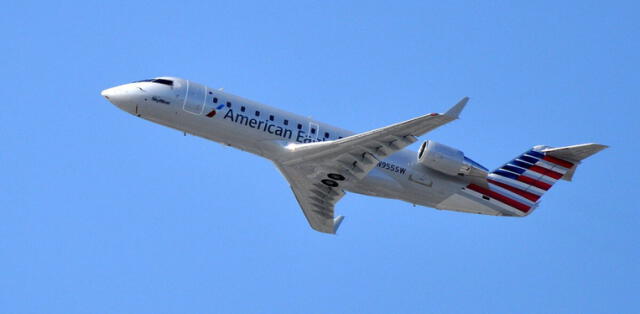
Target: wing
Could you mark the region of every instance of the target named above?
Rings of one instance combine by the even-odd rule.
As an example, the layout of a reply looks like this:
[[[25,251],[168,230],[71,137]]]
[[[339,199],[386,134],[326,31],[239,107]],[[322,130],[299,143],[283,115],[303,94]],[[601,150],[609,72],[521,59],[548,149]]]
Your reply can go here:
[[[456,119],[468,101],[466,96],[444,114],[429,114],[396,124],[332,141],[303,144],[291,144],[285,147],[288,151],[281,160],[276,161],[276,165],[288,181],[304,213],[312,228],[318,231],[328,233],[335,233],[342,219],[342,215],[334,219],[334,206],[344,195],[343,187],[358,181],[365,177],[377,164],[381,160],[417,141],[417,137]]]
[[[345,194],[343,190],[339,188],[326,186],[318,181],[308,178],[308,174],[302,169],[277,165],[279,170],[287,180],[303,212],[311,227],[315,230],[325,233],[335,234],[344,216],[334,217],[334,206]]]

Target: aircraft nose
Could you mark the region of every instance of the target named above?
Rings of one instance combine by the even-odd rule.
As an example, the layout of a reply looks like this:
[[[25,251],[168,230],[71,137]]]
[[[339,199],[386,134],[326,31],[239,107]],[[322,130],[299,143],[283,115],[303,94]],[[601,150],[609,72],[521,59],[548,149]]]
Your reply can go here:
[[[131,92],[131,88],[126,85],[122,85],[103,90],[101,93],[102,96],[114,105],[128,112],[132,112],[135,101],[134,96]]]
[[[107,99],[107,100],[111,100],[111,96],[113,95],[113,88],[109,88],[102,91],[101,90],[101,95]]]
[[[130,90],[127,85],[123,85],[119,86],[113,87],[101,91],[101,95],[114,105],[121,106],[125,103],[130,102],[130,96],[132,96]]]
[[[118,86],[114,87],[108,88],[102,91],[101,90],[101,95],[111,102],[114,102],[114,99],[117,98],[126,94],[126,89],[122,86]]]

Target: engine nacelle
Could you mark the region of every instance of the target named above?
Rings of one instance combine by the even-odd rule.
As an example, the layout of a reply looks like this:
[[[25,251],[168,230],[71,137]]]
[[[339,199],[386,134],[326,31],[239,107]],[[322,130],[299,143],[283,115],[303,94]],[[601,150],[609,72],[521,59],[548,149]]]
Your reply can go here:
[[[464,156],[463,152],[454,148],[429,140],[421,144],[418,154],[418,161],[419,163],[432,169],[451,176],[465,176],[469,175],[473,176],[486,177],[488,173],[474,162]]]

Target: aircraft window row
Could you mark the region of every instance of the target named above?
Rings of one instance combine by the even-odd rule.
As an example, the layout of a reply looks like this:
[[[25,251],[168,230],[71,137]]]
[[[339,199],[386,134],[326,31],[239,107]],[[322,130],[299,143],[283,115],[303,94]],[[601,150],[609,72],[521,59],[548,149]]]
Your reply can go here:
[[[283,124],[288,126],[289,124],[289,120],[284,118],[283,123]],[[241,105],[240,109],[241,113],[246,111],[246,107]],[[330,137],[330,133],[325,131],[324,135],[325,139]],[[228,101],[227,100],[226,105],[229,109],[230,108],[232,107],[232,103]],[[269,119],[270,121],[274,121],[275,120],[275,116],[273,115],[269,115]],[[316,128],[311,128],[310,132],[312,133],[310,134],[316,134]],[[297,125],[297,129],[301,130],[303,127],[303,125],[299,123]],[[255,116],[258,117],[260,116],[260,111],[255,111]],[[218,98],[214,97],[212,102],[217,103],[218,102]],[[338,137],[339,140],[343,137]]]

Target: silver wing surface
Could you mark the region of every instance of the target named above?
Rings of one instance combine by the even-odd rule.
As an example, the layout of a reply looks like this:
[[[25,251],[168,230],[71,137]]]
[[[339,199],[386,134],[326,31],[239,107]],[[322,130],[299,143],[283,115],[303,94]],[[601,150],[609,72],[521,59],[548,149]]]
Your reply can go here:
[[[287,152],[282,159],[275,161],[276,165],[288,181],[304,214],[312,228],[323,233],[335,234],[343,218],[334,216],[334,206],[345,194],[341,186],[361,180],[375,167],[379,161],[417,141],[417,137],[456,119],[468,101],[467,96],[443,114],[428,114],[403,122],[336,140],[304,144],[291,144],[286,147]]]

